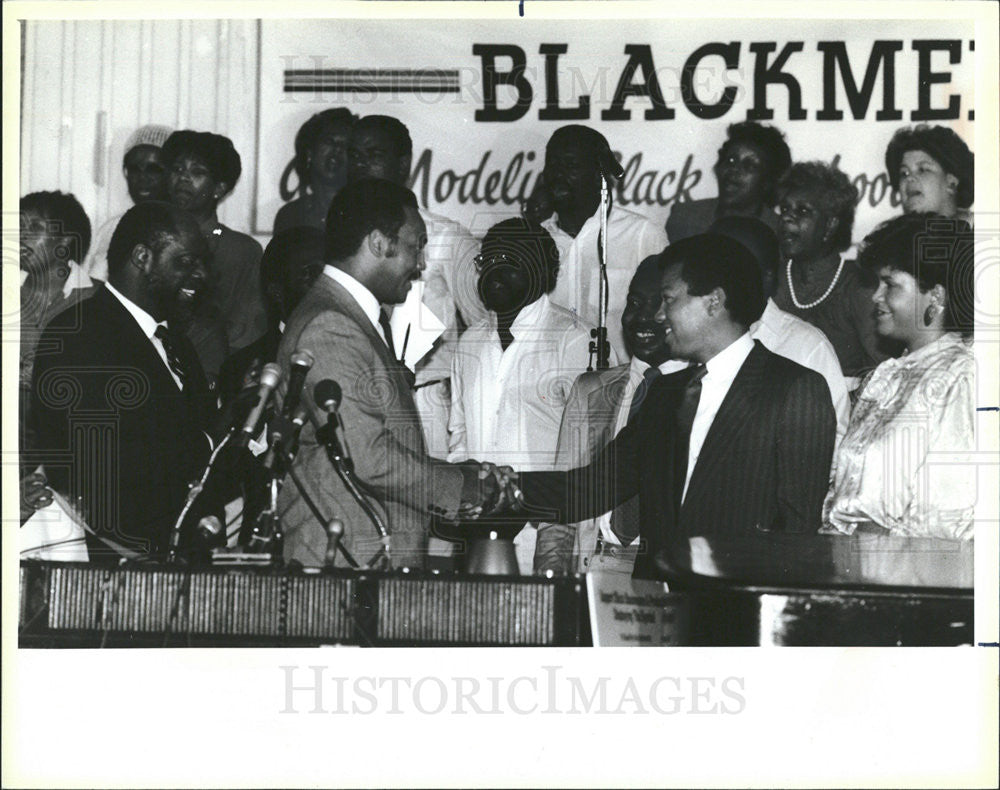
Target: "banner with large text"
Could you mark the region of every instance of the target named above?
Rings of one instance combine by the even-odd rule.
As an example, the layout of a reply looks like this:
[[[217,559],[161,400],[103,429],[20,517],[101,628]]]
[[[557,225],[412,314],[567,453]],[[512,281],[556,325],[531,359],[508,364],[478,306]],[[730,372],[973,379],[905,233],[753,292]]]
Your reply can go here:
[[[495,221],[516,214],[543,167],[545,142],[559,125],[588,124],[606,135],[626,171],[614,194],[616,201],[663,224],[673,202],[716,196],[712,168],[729,124],[748,119],[778,126],[786,135],[794,160],[835,161],[852,179],[860,193],[854,239],[900,210],[884,169],[884,150],[894,131],[905,124],[926,123],[949,125],[972,146],[975,41],[972,23],[944,20],[932,22],[897,20],[680,20],[568,21],[266,20],[261,27],[261,83],[255,232],[269,234],[276,210],[299,188],[291,165],[295,133],[304,121],[323,108],[346,106],[359,115],[390,114],[407,124],[414,144],[412,186],[421,204],[463,223],[479,236]]]

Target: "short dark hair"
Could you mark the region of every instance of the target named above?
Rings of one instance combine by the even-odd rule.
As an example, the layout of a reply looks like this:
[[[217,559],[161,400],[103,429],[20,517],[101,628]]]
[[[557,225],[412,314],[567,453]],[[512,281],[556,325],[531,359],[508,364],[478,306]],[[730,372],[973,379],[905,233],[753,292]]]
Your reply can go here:
[[[610,150],[610,144],[604,135],[596,130],[589,127],[577,124],[570,124],[559,128],[554,131],[546,144],[546,153],[552,148],[567,145],[579,145],[589,150],[592,154],[596,162],[600,153],[606,150]]]
[[[411,137],[407,128],[400,120],[392,116],[382,115],[369,115],[360,118],[355,123],[353,131],[359,133],[371,130],[384,132],[390,139],[401,156],[411,155],[413,146]]]
[[[325,129],[332,126],[345,126],[350,130],[358,119],[348,108],[339,107],[323,110],[313,115],[302,124],[295,137],[294,146],[295,151],[294,168],[301,181],[307,177],[307,169],[308,152]]]
[[[816,196],[821,208],[825,214],[837,218],[838,222],[837,230],[831,239],[831,243],[837,251],[842,251],[851,246],[856,204],[858,200],[858,192],[844,173],[835,167],[824,162],[815,161],[794,163],[777,185],[777,193],[782,197],[795,190],[804,190]]]
[[[791,154],[782,132],[775,127],[760,124],[753,121],[745,121],[732,124],[727,128],[727,138],[718,151],[718,158],[721,160],[729,146],[736,144],[744,144],[752,146],[760,151],[764,160],[764,174],[768,184],[765,196],[769,205],[773,205],[776,199],[775,186],[791,164]]]
[[[175,132],[168,137],[163,146],[164,155],[171,164],[182,155],[193,156],[203,161],[211,173],[214,180],[226,183],[231,191],[241,176],[241,159],[231,140],[227,137],[209,132],[199,132],[191,130],[182,130]]]
[[[275,234],[264,250],[260,265],[261,286],[269,309],[275,309],[272,293],[280,294],[282,315],[276,316],[278,320],[286,320],[296,305],[298,300],[320,273],[325,253],[326,236],[323,230],[314,226],[298,226],[285,229]]]
[[[974,155],[962,138],[950,128],[921,124],[914,127],[905,127],[896,131],[886,149],[885,162],[891,186],[895,191],[899,189],[899,172],[903,155],[909,151],[923,151],[933,158],[945,171],[958,179],[956,203],[959,208],[968,208],[974,202]]]
[[[747,328],[761,317],[766,304],[760,267],[751,252],[739,242],[727,236],[713,233],[706,233],[685,238],[670,245],[660,254],[661,269],[677,264],[681,265],[681,276],[691,295],[706,295],[716,288],[721,288],[725,294],[725,308],[734,321]]]
[[[91,240],[91,224],[84,209],[73,194],[59,191],[39,191],[26,195],[20,199],[19,210],[23,212],[32,211],[49,221],[56,224],[56,230],[68,240],[68,252],[69,259],[81,264],[89,249]]]
[[[187,214],[168,203],[158,201],[149,201],[135,205],[123,214],[111,237],[107,254],[109,275],[114,275],[123,270],[136,245],[142,244],[157,253],[164,249],[171,238],[176,238],[180,231],[179,220]]]
[[[396,238],[405,221],[405,208],[419,210],[415,194],[405,187],[383,179],[365,178],[344,186],[331,201],[326,220],[326,260],[331,261],[343,260],[357,252],[363,240],[374,230],[378,230],[390,238]]]
[[[522,217],[514,217],[493,225],[486,233],[481,244],[481,255],[505,253],[518,260],[537,264],[544,276],[543,285],[543,293],[550,293],[555,287],[559,270],[559,254],[557,246],[549,233],[545,228]]]
[[[947,296],[944,318],[944,328],[971,338],[974,327],[974,239],[969,224],[961,220],[945,218],[929,213],[916,213],[897,216],[881,224],[864,239],[858,255],[858,264],[875,275],[882,268],[903,272],[913,277],[923,293],[938,285],[945,289]]]

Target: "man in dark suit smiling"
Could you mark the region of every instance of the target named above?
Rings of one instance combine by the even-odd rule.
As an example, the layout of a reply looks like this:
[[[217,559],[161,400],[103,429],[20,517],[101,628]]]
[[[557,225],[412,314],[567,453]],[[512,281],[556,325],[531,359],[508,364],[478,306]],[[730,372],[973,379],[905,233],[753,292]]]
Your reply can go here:
[[[91,560],[115,559],[117,555],[101,538],[109,538],[142,556],[162,556],[167,550],[171,528],[183,505],[188,486],[206,462],[211,445],[205,432],[213,406],[200,364],[189,340],[169,328],[168,316],[178,304],[195,300],[206,281],[209,252],[193,217],[164,203],[146,202],[129,209],[116,227],[108,251],[108,284],[79,306],[55,316],[42,336],[41,347],[52,351],[37,358],[32,385],[33,412],[38,439],[39,457],[53,489],[82,506],[83,515],[96,534],[87,534]]]
[[[687,369],[661,377],[651,388],[638,414],[589,466],[566,472],[522,473],[518,483],[532,518],[554,520],[553,511],[571,522],[602,513],[638,493],[640,501],[640,533],[647,546],[636,560],[636,576],[661,576],[675,549],[685,550],[688,537],[735,537],[770,531],[807,532],[817,528],[834,445],[835,419],[828,388],[820,375],[769,351],[749,337],[747,329],[761,314],[765,304],[759,271],[748,251],[728,238],[705,234],[673,244],[661,255],[663,303],[656,318],[664,325],[671,356],[696,363]]]

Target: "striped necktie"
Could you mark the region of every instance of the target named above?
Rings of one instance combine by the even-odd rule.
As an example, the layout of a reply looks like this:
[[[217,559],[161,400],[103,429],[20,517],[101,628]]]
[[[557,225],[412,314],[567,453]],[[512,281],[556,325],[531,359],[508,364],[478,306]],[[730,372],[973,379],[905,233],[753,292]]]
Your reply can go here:
[[[188,378],[185,368],[178,353],[179,343],[173,332],[163,325],[158,325],[155,332],[155,336],[160,340],[166,353],[167,361],[169,368],[180,381],[182,389],[186,386]]]

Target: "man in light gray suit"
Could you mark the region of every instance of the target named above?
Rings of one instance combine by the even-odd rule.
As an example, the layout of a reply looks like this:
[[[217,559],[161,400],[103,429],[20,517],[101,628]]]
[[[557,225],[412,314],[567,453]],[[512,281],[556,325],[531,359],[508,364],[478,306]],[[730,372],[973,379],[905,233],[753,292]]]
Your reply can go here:
[[[309,413],[293,468],[324,520],[340,518],[347,529],[342,544],[362,564],[376,553],[382,541],[367,516],[336,474],[315,431],[327,422],[327,413],[313,399],[315,384],[327,379],[337,382],[343,393],[339,411],[345,453],[353,459],[357,479],[388,527],[392,566],[418,568],[425,564],[430,515],[453,518],[462,505],[480,504],[496,487],[492,477],[482,481],[479,464],[452,465],[429,458],[413,399],[411,374],[399,362],[383,306],[401,303],[424,268],[423,249],[427,234],[412,191],[382,179],[362,179],[343,188],[332,201],[326,221],[327,246],[324,270],[290,317],[277,356],[287,382],[291,355],[297,350],[308,350],[316,359],[306,378],[301,398]],[[323,565],[328,536],[291,478],[283,488],[278,507],[285,533],[284,558],[311,567]]]

